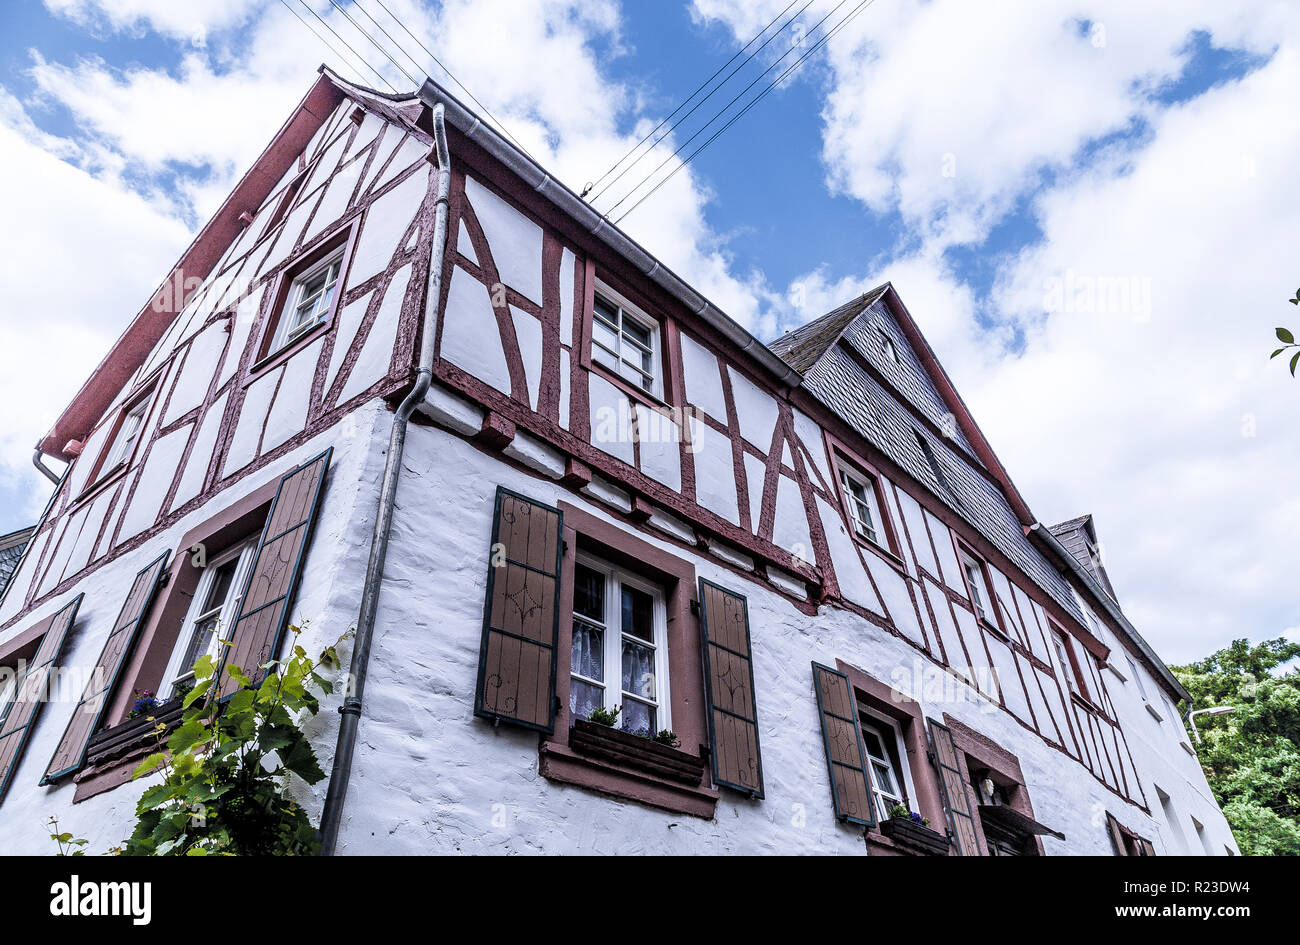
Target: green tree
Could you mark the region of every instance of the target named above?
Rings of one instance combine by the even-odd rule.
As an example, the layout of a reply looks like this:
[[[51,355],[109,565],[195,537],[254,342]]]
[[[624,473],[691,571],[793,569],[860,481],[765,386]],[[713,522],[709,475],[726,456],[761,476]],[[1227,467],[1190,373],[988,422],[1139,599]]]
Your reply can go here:
[[[1253,645],[1242,639],[1200,661],[1171,669],[1193,697],[1192,709],[1226,706],[1235,708],[1231,714],[1198,717],[1197,726],[1202,738],[1198,753],[1211,788],[1231,826],[1242,852],[1248,855],[1300,855],[1300,668],[1280,669],[1300,654],[1300,644],[1280,638]]]

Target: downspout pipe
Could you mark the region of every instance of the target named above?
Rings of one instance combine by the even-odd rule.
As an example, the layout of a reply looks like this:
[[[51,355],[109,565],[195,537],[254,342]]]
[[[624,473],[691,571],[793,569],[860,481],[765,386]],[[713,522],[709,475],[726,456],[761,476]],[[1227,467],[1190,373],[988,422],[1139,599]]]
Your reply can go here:
[[[344,702],[339,710],[342,716],[321,823],[321,856],[334,855],[354,756],[383,575],[409,419],[424,399],[432,381],[434,342],[448,225],[448,212],[451,174],[443,105],[435,105],[431,111],[439,174],[433,241],[416,383],[398,407],[392,426],[355,635]]]
[[[47,466],[43,463],[43,453],[38,444],[34,451],[32,459],[33,464],[37,470],[41,472],[46,478],[57,485],[61,481],[59,476]]]

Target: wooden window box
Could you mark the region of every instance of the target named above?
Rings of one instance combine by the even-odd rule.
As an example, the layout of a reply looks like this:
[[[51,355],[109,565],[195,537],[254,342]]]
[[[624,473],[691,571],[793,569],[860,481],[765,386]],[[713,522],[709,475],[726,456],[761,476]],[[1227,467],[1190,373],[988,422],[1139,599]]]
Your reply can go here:
[[[135,748],[148,747],[148,753],[157,750],[157,743],[152,734],[155,724],[162,723],[168,730],[162,735],[164,743],[171,730],[179,724],[183,712],[181,699],[177,698],[158,706],[147,715],[128,720],[98,732],[89,740],[85,764],[90,767],[117,760],[132,753]]]
[[[921,855],[934,856],[946,856],[949,850],[949,837],[931,828],[907,819],[891,818],[880,821],[880,832],[895,842],[898,846]]]
[[[583,719],[576,719],[570,731],[570,748],[577,754],[598,759],[623,768],[633,769],[667,780],[697,788],[702,783],[706,765],[702,758],[646,738]]]

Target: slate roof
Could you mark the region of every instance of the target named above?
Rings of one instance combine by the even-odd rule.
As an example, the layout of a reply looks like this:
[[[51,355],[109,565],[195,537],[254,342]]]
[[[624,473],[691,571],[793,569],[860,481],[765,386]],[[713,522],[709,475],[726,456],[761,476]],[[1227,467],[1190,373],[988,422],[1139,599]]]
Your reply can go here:
[[[17,568],[32,532],[33,528],[25,528],[0,537],[0,593],[1,595]]]
[[[974,459],[949,438],[937,436],[915,419],[918,408],[877,381],[838,345],[831,345],[804,374],[804,387],[813,395],[969,523],[1086,627],[1086,619],[1062,574],[1026,536],[1020,522],[1000,488],[975,466]],[[924,438],[941,469],[945,483],[935,474],[917,437]]]
[[[1091,514],[1087,514],[1049,527],[1050,531],[1079,563],[1088,571],[1111,598],[1118,603],[1117,597],[1108,576],[1100,555],[1094,551],[1098,544],[1096,529]]]
[[[814,365],[824,352],[835,343],[847,327],[870,305],[881,297],[889,286],[883,284],[771,342],[768,347],[794,369],[802,373]]]

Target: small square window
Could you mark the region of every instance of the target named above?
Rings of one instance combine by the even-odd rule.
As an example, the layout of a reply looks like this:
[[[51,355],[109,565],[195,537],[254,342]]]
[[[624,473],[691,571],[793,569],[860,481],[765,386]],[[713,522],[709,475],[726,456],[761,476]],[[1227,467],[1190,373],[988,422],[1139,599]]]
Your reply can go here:
[[[593,362],[655,397],[662,397],[660,335],[658,323],[632,307],[615,293],[602,286],[595,294],[592,324],[591,357]]]
[[[290,287],[276,337],[269,354],[292,343],[318,326],[329,316],[338,287],[344,252],[340,250],[295,278]]]
[[[110,455],[111,457],[107,467],[111,468],[128,462],[133,454],[142,431],[149,403],[147,396],[125,413]]]

